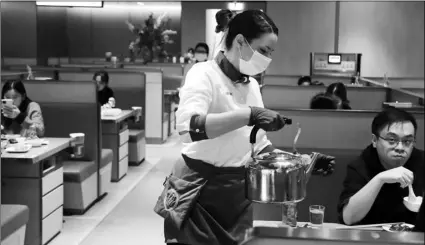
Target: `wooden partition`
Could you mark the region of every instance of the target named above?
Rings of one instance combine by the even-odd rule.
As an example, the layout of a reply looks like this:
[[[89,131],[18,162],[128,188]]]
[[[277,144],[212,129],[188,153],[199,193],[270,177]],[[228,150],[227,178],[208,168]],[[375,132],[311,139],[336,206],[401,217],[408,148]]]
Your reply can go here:
[[[148,63],[147,66],[152,67],[161,68],[165,76],[166,75],[178,75],[182,76],[184,73],[184,68],[185,64],[169,63]],[[127,65],[124,66],[127,67]]]
[[[422,90],[422,94],[419,93],[414,90],[415,91],[411,91],[404,89],[399,89],[395,88],[390,90],[390,92],[388,96],[388,102],[410,102],[415,106],[419,105],[424,106],[423,102],[424,98],[423,92]]]
[[[98,161],[99,157],[100,127],[100,111],[97,101],[97,90],[95,82],[81,82],[59,81],[55,82],[47,81],[34,81],[30,80],[25,83],[28,96],[34,101],[40,104],[45,122],[45,137],[69,137],[70,133],[82,132],[86,134],[85,139],[85,155],[82,160]]]
[[[125,89],[128,93],[128,86],[138,86],[138,89],[144,89],[145,97],[138,96],[138,98],[131,98],[124,94],[122,95],[128,98],[117,98],[117,107],[124,109],[129,109],[129,107],[125,108],[121,108],[121,106],[143,106],[144,120],[143,125],[144,125],[147,143],[156,144],[161,144],[167,139],[168,135],[164,130],[168,129],[168,125],[163,125],[166,117],[163,112],[163,105],[164,101],[163,97],[162,76],[161,70],[154,68],[147,67],[138,69],[137,68],[121,69],[116,68],[104,69],[100,69],[91,67],[87,72],[60,72],[60,79],[78,81],[91,80],[94,73],[99,70],[104,70],[108,72],[110,77],[110,85],[114,90],[119,89],[117,90]],[[123,89],[121,84],[128,84]],[[144,86],[140,85],[143,80],[144,82]],[[138,105],[139,101],[142,105]],[[129,93],[135,93],[133,91]]]
[[[325,86],[297,86],[275,85],[265,85],[262,89],[262,94],[265,107],[271,109],[309,109],[311,98],[318,93],[327,91]],[[388,88],[372,87],[347,87],[347,96],[353,110],[381,110],[383,102],[387,101]]]
[[[109,63],[106,63],[102,64],[61,64],[60,67],[67,68],[88,68],[86,69],[93,68],[113,68],[113,64]]]
[[[309,74],[291,75],[274,75],[268,74],[264,76],[264,84],[269,85],[290,85],[294,86],[298,84],[298,79],[302,76],[309,76]],[[424,90],[424,78],[412,78],[392,77],[388,77],[391,87],[402,88],[408,88],[415,89]],[[311,77],[312,81],[317,81],[322,82],[326,86],[336,82],[341,82],[347,85],[351,84],[351,78],[328,77],[320,76],[322,77],[316,76]],[[371,80],[383,82],[385,78],[381,77],[364,77]]]
[[[97,61],[106,61],[106,59],[104,56],[103,58],[99,57],[69,57],[69,63],[72,64],[92,64],[96,62]]]
[[[400,89],[406,90],[412,92],[421,96],[424,96],[425,92],[425,89],[423,88],[415,88],[407,87],[403,87]]]
[[[109,79],[110,77],[109,86],[113,89],[116,102],[116,107],[125,110],[130,110],[134,106],[146,107],[146,81],[145,74],[141,72],[126,72],[117,70],[108,71]],[[77,72],[65,71],[60,71],[59,75],[61,80],[72,81],[93,81],[93,75],[96,71],[81,71]],[[147,116],[143,114],[141,122],[136,125],[131,125],[131,128],[144,129],[145,124],[144,120]],[[141,113],[145,112],[144,108]]]
[[[31,65],[29,66],[37,65],[37,59],[35,58],[24,58],[8,57],[4,57],[3,59],[2,66],[8,67],[6,66],[21,65]]]
[[[146,117],[146,137],[147,143],[152,144],[162,144],[167,139],[168,135],[168,124],[167,120],[168,116],[163,110],[164,106],[163,72],[161,68],[134,65],[125,65],[123,71],[132,72],[137,71],[145,73],[146,77],[146,111],[145,109]]]
[[[180,87],[182,83],[183,77],[182,75],[164,75],[163,80],[163,84],[164,90],[176,90]]]
[[[309,74],[306,74],[302,75],[265,75],[264,78],[264,84],[267,85],[273,85],[292,86],[298,86],[298,81],[301,76],[309,76]],[[321,82],[326,86],[336,82],[342,82],[345,84],[350,84],[352,79],[346,78],[324,77],[311,77],[312,81],[317,81]]]
[[[301,148],[316,148],[319,146],[323,149],[357,150],[362,149],[371,142],[371,124],[378,111],[332,110],[311,110],[307,109],[303,110],[291,110],[279,110],[280,114],[293,120],[293,125],[285,126],[282,130],[275,132],[269,132],[268,136],[271,141],[276,147],[285,148],[292,147],[297,130],[297,123],[301,124],[302,132],[298,140],[297,146]],[[424,112],[413,112],[418,124],[417,141],[417,147],[424,150]]]
[[[28,73],[24,71],[15,71],[5,70],[1,70],[1,81],[11,80],[16,79],[26,79]]]
[[[85,69],[76,67],[62,68],[55,67],[37,66],[32,66],[31,68],[36,78],[37,77],[50,77],[54,79],[54,80],[58,80],[58,78],[59,70],[72,71],[81,71]],[[22,71],[26,73],[27,69],[25,65],[16,65],[18,66],[13,66],[9,67],[10,72],[11,71]]]
[[[97,101],[97,88],[95,82],[55,81],[57,82],[45,81],[26,81],[25,86],[29,97],[33,100],[40,104],[45,124],[45,137],[69,137],[70,133],[85,133],[85,156],[80,160],[87,161],[94,161],[99,171],[100,165],[101,138],[100,125],[100,108]],[[98,188],[100,178],[97,170]],[[100,196],[99,189],[97,188],[98,196]]]
[[[69,58],[67,57],[49,57],[47,63],[48,66],[57,66],[63,64],[69,64]]]

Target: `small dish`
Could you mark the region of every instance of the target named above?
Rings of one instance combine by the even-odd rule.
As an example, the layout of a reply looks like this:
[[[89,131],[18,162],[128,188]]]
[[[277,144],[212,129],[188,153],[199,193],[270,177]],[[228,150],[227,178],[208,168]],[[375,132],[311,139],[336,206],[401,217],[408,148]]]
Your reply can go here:
[[[382,226],[382,229],[388,232],[404,232],[409,231],[414,228],[414,225],[405,223],[400,223],[402,224],[388,225]],[[400,230],[394,230],[393,226],[397,226],[398,229],[402,229]],[[404,230],[405,229],[407,230]]]
[[[403,199],[403,203],[406,207],[409,210],[413,212],[419,212],[419,209],[422,203],[422,200],[423,198],[419,196],[416,197],[417,201],[413,203],[414,202],[409,202],[409,197],[404,197]]]
[[[6,152],[11,153],[25,153],[29,151],[32,147],[30,144],[17,144],[15,145],[14,145],[5,149]]]
[[[28,141],[27,139],[25,143],[28,144],[32,145],[32,147],[38,147],[42,146],[43,142],[43,140],[41,139],[29,139]]]

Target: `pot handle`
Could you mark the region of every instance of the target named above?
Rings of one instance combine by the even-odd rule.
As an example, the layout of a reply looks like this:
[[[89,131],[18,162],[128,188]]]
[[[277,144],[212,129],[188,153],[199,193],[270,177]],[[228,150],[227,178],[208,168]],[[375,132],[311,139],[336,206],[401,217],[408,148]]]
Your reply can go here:
[[[258,132],[260,128],[258,126],[254,126],[250,134],[251,151],[251,157],[253,158],[255,157],[254,153],[255,155],[254,147],[256,142],[256,138],[257,132]]]
[[[250,142],[251,144],[255,144],[256,143],[256,139],[257,133],[258,132],[260,128],[258,126],[254,126],[250,134]]]

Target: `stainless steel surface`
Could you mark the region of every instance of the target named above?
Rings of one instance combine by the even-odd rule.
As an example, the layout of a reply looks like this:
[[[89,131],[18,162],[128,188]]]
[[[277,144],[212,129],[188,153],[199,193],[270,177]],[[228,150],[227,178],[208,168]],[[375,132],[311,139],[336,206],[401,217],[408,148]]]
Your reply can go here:
[[[316,153],[313,154],[312,161],[307,163],[302,157],[303,156],[282,152],[271,152],[262,154],[255,157],[247,164],[246,179],[246,193],[249,200],[260,203],[276,203],[274,204],[293,202],[300,202],[306,197],[306,186],[316,161]]]
[[[254,127],[250,135],[250,141],[252,148],[252,156],[251,160],[247,162],[246,166],[245,187],[245,192],[248,200],[259,203],[272,203],[276,204],[289,203],[296,203],[302,201],[306,195],[306,185],[315,165],[318,154],[314,153],[312,155],[311,161],[298,154],[293,154],[285,152],[270,152],[261,154],[257,156],[254,155],[254,147],[257,133],[260,128]],[[301,131],[300,124],[298,124],[298,132],[294,142],[294,148]]]
[[[412,232],[396,232],[392,233],[388,232],[364,231],[356,230],[344,230],[322,229],[299,228],[281,227],[277,228],[271,227],[255,227],[255,228],[248,230],[244,240],[240,245],[252,245],[256,244],[267,245],[281,244],[302,245],[330,245],[334,244],[343,245],[362,245],[383,244],[387,245],[424,244],[424,233]]]

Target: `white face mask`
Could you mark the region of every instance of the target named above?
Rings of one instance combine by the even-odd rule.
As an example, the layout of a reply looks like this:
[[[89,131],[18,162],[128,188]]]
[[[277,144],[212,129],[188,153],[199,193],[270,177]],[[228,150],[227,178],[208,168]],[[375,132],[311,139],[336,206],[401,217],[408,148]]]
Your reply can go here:
[[[253,52],[253,54],[249,61],[246,61],[242,59],[241,51],[239,46],[240,57],[240,61],[239,66],[240,72],[246,75],[251,76],[259,74],[265,71],[268,67],[272,60],[272,59],[265,56],[261,54],[257,51],[254,51],[251,47],[247,41],[249,47]]]
[[[203,53],[195,53],[194,57],[197,61],[201,62],[206,61],[208,57],[207,58],[207,54]]]

